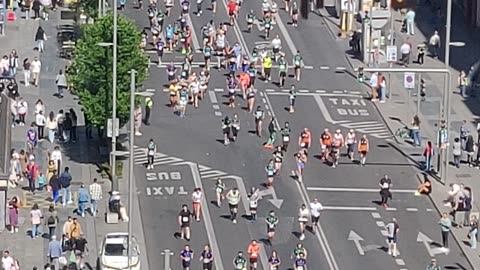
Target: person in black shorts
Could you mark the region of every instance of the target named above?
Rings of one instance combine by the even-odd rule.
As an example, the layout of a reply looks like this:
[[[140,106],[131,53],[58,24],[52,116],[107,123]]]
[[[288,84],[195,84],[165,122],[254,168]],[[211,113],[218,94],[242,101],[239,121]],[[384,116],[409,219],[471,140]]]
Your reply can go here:
[[[180,227],[180,237],[185,240],[190,241],[190,229],[192,214],[190,210],[188,208],[186,204],[184,204],[183,206],[182,204],[182,209],[179,214],[178,219],[178,220]]]

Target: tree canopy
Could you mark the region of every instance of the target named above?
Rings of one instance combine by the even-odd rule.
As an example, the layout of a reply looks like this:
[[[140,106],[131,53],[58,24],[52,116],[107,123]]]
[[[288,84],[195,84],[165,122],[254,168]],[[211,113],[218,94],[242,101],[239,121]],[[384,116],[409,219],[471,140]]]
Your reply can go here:
[[[77,42],[75,49],[75,56],[70,68],[69,79],[84,109],[86,117],[91,121],[92,125],[97,127],[104,126],[108,118],[111,118],[113,86],[112,82],[113,60],[113,46],[100,46],[99,43],[111,43],[113,39],[113,14],[108,15],[98,19],[91,25],[84,25],[82,37]],[[141,34],[132,22],[120,15],[118,16],[117,39],[117,116],[120,121],[120,125],[124,125],[129,119],[130,70],[134,68],[137,72],[136,77],[136,84],[139,88],[147,76],[148,58],[144,55],[139,46],[141,39]]]

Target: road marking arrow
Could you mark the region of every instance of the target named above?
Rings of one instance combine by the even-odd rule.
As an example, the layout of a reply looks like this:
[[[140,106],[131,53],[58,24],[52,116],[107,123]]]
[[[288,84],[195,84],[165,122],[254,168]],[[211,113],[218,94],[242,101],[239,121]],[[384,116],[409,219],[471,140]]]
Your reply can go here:
[[[259,191],[259,195],[262,197],[270,195],[273,198],[268,201],[278,209],[280,209],[283,203],[283,200],[278,198],[275,191],[273,187],[270,188],[265,190]]]
[[[174,253],[170,251],[172,250],[166,249],[165,248],[164,252],[160,253],[165,256],[164,263],[164,269],[167,270],[171,270],[170,265],[170,257],[174,255]]]
[[[258,31],[263,32],[265,29],[265,27],[264,27],[262,22],[256,19],[255,19],[253,23],[257,26]]]
[[[422,242],[427,250],[427,251],[431,257],[435,257],[435,255],[442,254],[448,255],[449,251],[449,249],[443,248],[432,248],[430,245],[433,241],[426,235],[421,232],[419,232],[417,238],[417,242]]]
[[[351,230],[348,236],[347,240],[352,241],[353,241],[358,251],[359,255],[363,256],[365,253],[362,246],[361,245],[360,241],[364,241],[364,239],[362,237],[352,230]]]

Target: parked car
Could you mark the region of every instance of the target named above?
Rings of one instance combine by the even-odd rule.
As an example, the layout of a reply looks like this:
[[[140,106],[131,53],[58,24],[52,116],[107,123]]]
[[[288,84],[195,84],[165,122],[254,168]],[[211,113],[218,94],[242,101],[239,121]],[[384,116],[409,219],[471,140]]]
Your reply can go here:
[[[102,270],[140,270],[141,268],[139,247],[135,237],[131,237],[131,259],[130,264],[131,268],[129,268],[128,263],[128,233],[118,232],[114,232],[106,234],[100,246],[99,251],[99,256],[97,262],[97,269]]]

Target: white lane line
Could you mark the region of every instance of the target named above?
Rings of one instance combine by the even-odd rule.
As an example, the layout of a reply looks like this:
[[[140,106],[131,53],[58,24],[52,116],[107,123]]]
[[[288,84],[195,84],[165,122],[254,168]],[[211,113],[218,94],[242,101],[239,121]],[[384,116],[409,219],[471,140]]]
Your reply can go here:
[[[378,212],[375,212],[371,213],[372,217],[376,219],[382,218],[381,217],[381,216]]]
[[[425,210],[428,212],[433,212],[435,210],[433,209],[429,209],[429,208]]]
[[[418,212],[418,209],[416,208],[406,208],[406,211],[413,212]]]
[[[215,92],[210,90],[209,92],[208,90],[208,94],[210,98],[212,104],[217,103],[218,103],[218,102]]]
[[[326,93],[326,90],[315,90],[316,93]]]
[[[395,260],[397,264],[397,265],[402,266],[406,265],[405,264],[405,261],[402,259],[397,259]]]
[[[382,221],[376,221],[376,224],[378,227],[385,228],[385,223]]]
[[[273,89],[265,89],[266,92],[275,92],[275,90]]]
[[[200,172],[201,177],[205,179],[210,178],[217,178],[222,176],[227,175],[226,173],[221,171],[215,170],[211,171],[208,171]]]
[[[207,233],[208,239],[211,245],[212,250],[215,257],[214,263],[215,265],[215,269],[220,270],[224,270],[222,259],[218,244],[212,223],[213,221],[210,214],[208,204],[205,196],[202,196],[201,200],[202,214]],[[204,190],[203,185],[201,179],[200,173],[196,164],[191,162],[186,162],[185,164],[190,166],[195,186]]]
[[[262,102],[265,103],[266,103],[266,99],[264,98],[262,98]]]
[[[197,52],[201,50],[201,47],[195,31],[194,29],[195,29],[189,13],[187,13],[186,16],[187,24],[190,25],[192,31],[191,32],[191,38],[193,45],[194,52]],[[181,0],[180,1],[181,3]]]
[[[207,171],[207,170],[211,170],[211,168],[206,166],[201,165],[197,165],[200,172]]]
[[[269,112],[270,112],[269,106],[267,105],[265,105],[265,109]]]
[[[379,192],[379,189],[358,188],[345,188],[325,187],[307,187],[307,190],[312,191],[322,191],[341,192]],[[393,193],[415,193],[416,190],[400,189],[391,189],[390,191]]]
[[[346,93],[340,93],[336,94],[332,93],[297,93],[297,96],[317,96],[336,97],[345,97],[360,98],[364,97],[362,95],[358,95]],[[288,95],[288,93],[278,92],[270,92],[269,95]]]
[[[381,124],[377,121],[364,121],[362,122],[353,122],[348,124],[348,125],[353,127],[358,126],[366,125],[370,126],[374,126],[383,125]]]
[[[224,89],[219,88],[215,88],[214,91],[215,92],[224,92]]]
[[[309,90],[303,89],[297,90],[301,93],[309,93]]]
[[[161,91],[165,92],[169,92],[169,89],[167,88],[165,88]]]
[[[336,93],[344,93],[344,91],[339,90],[335,90],[331,92],[338,94]]]
[[[285,92],[287,93],[291,91],[288,89],[283,89],[280,91]]]
[[[264,93],[262,92],[260,92],[260,96],[264,97]]]
[[[216,111],[214,112],[215,116],[221,117],[222,116],[222,112],[218,111]]]
[[[362,207],[356,206],[352,207],[348,206],[323,206],[323,210],[342,211],[375,211],[378,209],[375,207]]]
[[[323,101],[320,96],[316,95],[315,94],[314,98],[318,106],[319,107],[322,114],[326,121],[333,124],[335,122],[332,118],[324,102]],[[308,191],[308,188],[307,189]]]
[[[386,236],[385,237],[389,235],[388,231],[386,230],[382,230],[381,232],[382,236]],[[387,243],[388,245],[388,242]]]
[[[315,68],[312,66],[304,65],[303,68],[305,69],[309,69],[310,70]]]
[[[370,128],[364,127],[366,128],[362,127],[357,127],[357,130],[362,132],[365,133],[381,132],[382,133],[388,130],[386,127],[381,127],[373,128],[375,127]]]
[[[336,67],[335,69],[339,71],[343,71],[347,69],[344,67]]]
[[[387,210],[385,211],[397,211],[397,208],[389,207],[385,209]]]
[[[150,88],[145,90],[147,92],[154,92],[157,90]]]
[[[351,94],[361,94],[361,92],[359,91],[350,91]]]
[[[292,54],[292,55],[296,55],[298,50],[297,49],[284,24],[281,18],[278,13],[275,13],[274,17],[275,21],[277,24],[285,39],[290,50]],[[271,6],[272,6],[272,2],[271,0],[267,0],[270,5]]]
[[[218,105],[212,105],[212,108],[215,110],[220,110],[220,106]]]
[[[328,66],[320,66],[320,70],[328,70],[331,68]]]
[[[270,111],[267,111],[267,113],[269,116],[273,116],[272,115]]]

